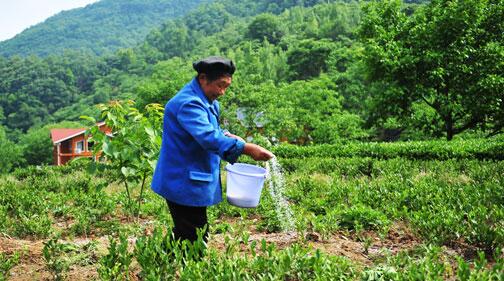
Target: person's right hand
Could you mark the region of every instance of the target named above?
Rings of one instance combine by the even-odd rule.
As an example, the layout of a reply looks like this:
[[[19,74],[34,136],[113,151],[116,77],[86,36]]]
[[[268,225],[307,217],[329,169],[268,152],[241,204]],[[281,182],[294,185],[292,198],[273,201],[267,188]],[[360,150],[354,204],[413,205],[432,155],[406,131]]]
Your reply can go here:
[[[266,161],[274,157],[273,153],[262,147],[258,145],[250,143],[246,143],[244,149],[243,153],[248,155],[257,161]]]

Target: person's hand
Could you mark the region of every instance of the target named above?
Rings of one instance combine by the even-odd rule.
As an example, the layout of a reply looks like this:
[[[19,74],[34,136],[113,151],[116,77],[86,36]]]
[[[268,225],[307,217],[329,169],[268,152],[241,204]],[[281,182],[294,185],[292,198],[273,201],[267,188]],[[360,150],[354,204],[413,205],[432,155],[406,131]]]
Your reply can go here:
[[[273,153],[272,153],[266,149],[258,145],[250,143],[246,143],[244,149],[243,153],[248,155],[257,161],[266,161],[274,157]]]
[[[229,132],[225,132],[224,135],[229,137],[237,139],[243,142],[244,142],[246,141],[242,138]]]

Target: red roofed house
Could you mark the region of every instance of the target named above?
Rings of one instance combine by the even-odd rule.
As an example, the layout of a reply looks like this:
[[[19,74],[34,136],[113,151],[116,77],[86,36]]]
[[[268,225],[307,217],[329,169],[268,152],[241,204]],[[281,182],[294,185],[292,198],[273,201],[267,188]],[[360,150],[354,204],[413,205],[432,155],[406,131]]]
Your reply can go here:
[[[93,157],[92,152],[92,143],[88,143],[87,138],[85,135],[86,128],[80,128],[76,129],[51,129],[51,138],[53,142],[53,164],[59,166],[65,164],[72,159],[79,157],[86,157],[90,158]],[[102,122],[97,124],[102,132],[106,133],[107,135],[112,136],[112,133],[110,128],[106,126],[104,122]]]

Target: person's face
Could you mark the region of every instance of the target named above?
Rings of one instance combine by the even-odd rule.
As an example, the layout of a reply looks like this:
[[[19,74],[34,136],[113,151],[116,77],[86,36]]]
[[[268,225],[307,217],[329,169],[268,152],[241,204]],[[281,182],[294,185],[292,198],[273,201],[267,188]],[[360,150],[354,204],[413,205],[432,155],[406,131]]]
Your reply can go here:
[[[223,76],[213,81],[209,82],[205,74],[201,75],[199,81],[200,81],[200,85],[203,91],[208,98],[212,101],[223,95],[227,89],[231,84],[232,80],[232,78],[228,76]]]

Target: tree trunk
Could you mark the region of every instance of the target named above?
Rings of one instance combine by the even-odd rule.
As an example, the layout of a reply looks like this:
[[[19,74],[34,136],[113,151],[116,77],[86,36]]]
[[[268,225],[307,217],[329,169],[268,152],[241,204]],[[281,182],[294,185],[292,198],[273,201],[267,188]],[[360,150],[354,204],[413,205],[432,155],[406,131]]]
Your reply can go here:
[[[447,136],[447,140],[450,141],[452,140],[455,133],[453,125],[454,125],[453,122],[452,116],[450,113],[445,119],[445,125]]]

